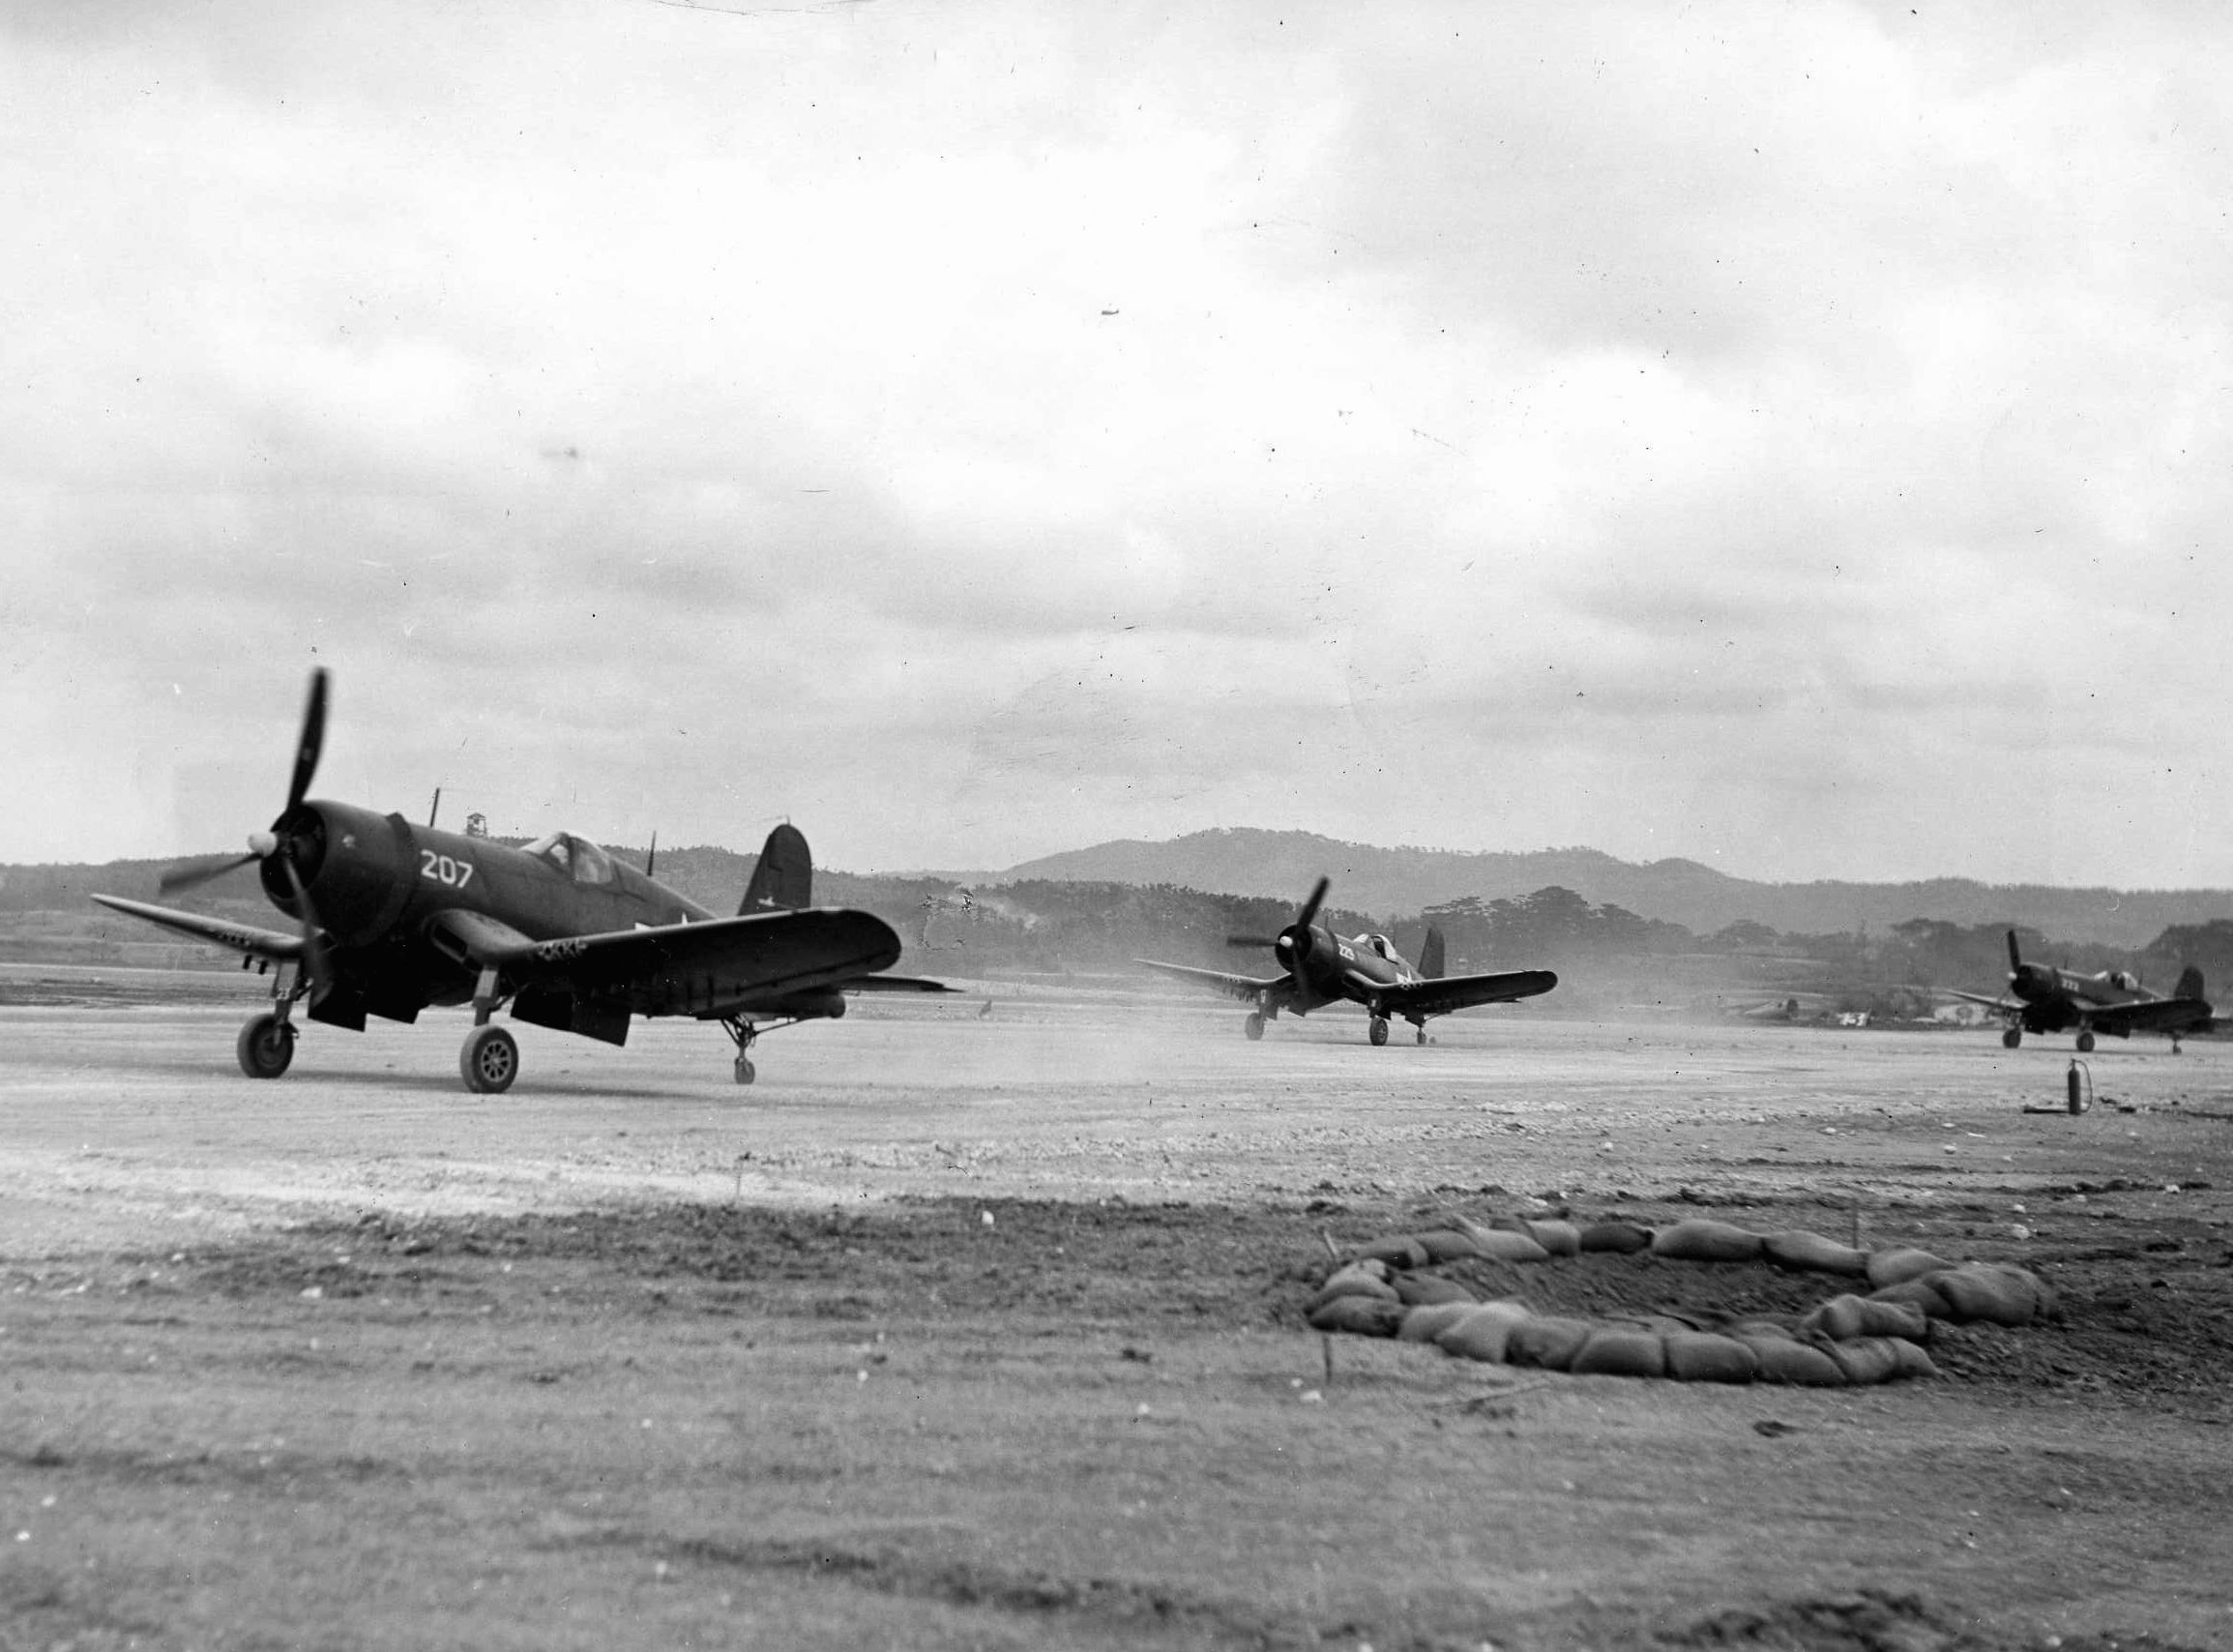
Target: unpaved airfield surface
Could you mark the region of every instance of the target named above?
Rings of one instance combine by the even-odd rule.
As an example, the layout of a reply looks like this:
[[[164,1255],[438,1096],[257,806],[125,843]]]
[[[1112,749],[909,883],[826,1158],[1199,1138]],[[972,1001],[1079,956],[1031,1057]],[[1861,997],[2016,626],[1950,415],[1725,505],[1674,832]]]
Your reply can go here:
[[[2088,1112],[2062,1112],[2066,1039],[2005,1051],[1992,1035],[1569,1021],[1488,1011],[1435,1022],[1436,1044],[1368,1048],[1358,1015],[1281,1022],[1252,1046],[1230,1005],[991,986],[937,1004],[878,1001],[758,1045],[759,1083],[738,1088],[717,1029],[639,1023],[626,1050],[521,1027],[521,1080],[504,1097],[468,1096],[455,1075],[461,1015],[356,1035],[310,1025],[284,1079],[241,1077],[231,1049],[255,984],[16,969],[0,987],[0,1647],[559,1646],[1543,1648],[1752,1646],[1912,1652],[2233,1647],[2233,1045],[2104,1042]],[[1940,1378],[1852,1391],[1699,1385],[1484,1367],[1419,1345],[1310,1333],[1302,1313],[1334,1250],[1424,1225],[1561,1210],[1662,1224],[1689,1215],[2027,1265],[2059,1287],[2063,1318],[2022,1330],[1939,1327]],[[1546,1312],[1641,1312],[1810,1295],[1794,1277],[1600,1255],[1515,1269],[1506,1287]]]

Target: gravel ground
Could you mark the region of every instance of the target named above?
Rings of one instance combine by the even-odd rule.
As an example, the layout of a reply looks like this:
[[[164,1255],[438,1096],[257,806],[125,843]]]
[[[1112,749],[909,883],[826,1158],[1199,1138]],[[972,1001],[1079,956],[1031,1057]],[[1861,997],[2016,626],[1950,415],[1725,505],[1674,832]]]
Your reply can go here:
[[[624,1051],[521,1028],[524,1077],[505,1097],[468,1096],[455,1073],[462,1016],[354,1035],[312,1026],[282,1081],[241,1078],[230,1041],[256,999],[167,1003],[161,978],[17,977],[0,992],[0,1352],[14,1383],[0,1446],[1,1612],[33,1645],[561,1645],[1780,1646],[1924,1651],[2233,1646],[2233,1046],[2115,1046],[2091,1058],[2091,1110],[2059,1111],[2070,1051],[1962,1034],[1573,1022],[1490,1011],[1435,1023],[1436,1044],[1368,1048],[1360,1017],[1325,1015],[1247,1043],[1231,1009],[1172,997],[982,989],[946,1004],[876,1004],[761,1044],[759,1084],[736,1087],[717,1030],[640,1024]],[[1939,1381],[1847,1393],[1548,1376],[1304,1329],[1302,1308],[1336,1251],[1455,1212],[1719,1219],[2026,1264],[2058,1284],[2066,1314],[2055,1326],[1943,1333]],[[1473,1281],[1570,1313],[1798,1308],[1789,1276],[1592,1256]]]

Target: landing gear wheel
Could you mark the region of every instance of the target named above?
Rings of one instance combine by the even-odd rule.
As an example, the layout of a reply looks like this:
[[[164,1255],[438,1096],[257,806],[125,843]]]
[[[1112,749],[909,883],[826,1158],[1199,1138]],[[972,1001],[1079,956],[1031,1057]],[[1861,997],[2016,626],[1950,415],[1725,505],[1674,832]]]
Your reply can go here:
[[[2002,1040],[2005,1048],[2014,1049],[2020,1047],[2022,1036],[2021,1029],[2012,1027],[2003,1032]]]
[[[1423,1024],[1416,1028],[1416,1043],[1423,1047],[1429,1043],[1427,1031]]]
[[[463,1044],[459,1067],[467,1089],[475,1093],[497,1094],[506,1091],[517,1076],[519,1059],[516,1043],[506,1029],[492,1025],[475,1027]]]
[[[2079,1053],[2089,1053],[2093,1051],[2096,1045],[2095,1036],[2089,1031],[2080,1031],[2075,1040],[2075,1047]]]
[[[1389,1037],[1389,1022],[1385,1017],[1373,1016],[1369,1021],[1368,1036],[1370,1044],[1375,1047],[1385,1046]]]
[[[236,1051],[242,1071],[250,1077],[262,1079],[278,1078],[289,1068],[294,1049],[295,1031],[292,1025],[275,1014],[266,1013],[250,1020],[242,1028],[236,1043]]]
[[[748,1056],[741,1052],[735,1057],[734,1068],[735,1082],[740,1085],[750,1085],[756,1077],[756,1069]]]
[[[1265,1018],[1262,1014],[1252,1012],[1247,1017],[1244,1026],[1246,1037],[1251,1041],[1260,1041],[1264,1035],[1265,1027]]]

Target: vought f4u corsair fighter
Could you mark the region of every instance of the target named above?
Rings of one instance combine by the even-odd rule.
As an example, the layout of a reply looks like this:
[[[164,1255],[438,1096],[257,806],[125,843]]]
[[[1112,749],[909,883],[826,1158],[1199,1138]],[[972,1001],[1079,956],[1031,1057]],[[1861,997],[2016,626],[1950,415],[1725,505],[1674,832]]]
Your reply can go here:
[[[107,907],[238,953],[275,972],[272,1010],[249,1021],[236,1041],[240,1065],[250,1077],[277,1078],[291,1063],[298,1002],[311,1020],[362,1031],[368,1014],[410,1023],[426,1006],[471,1005],[475,1019],[459,1059],[466,1088],[487,1094],[507,1090],[519,1070],[516,1041],[490,1017],[509,1002],[513,1018],[621,1046],[632,1016],[686,1016],[720,1022],[736,1044],[735,1081],[753,1080],[749,1048],[766,1022],[778,1026],[845,1014],[844,993],[874,990],[946,991],[939,983],[878,974],[899,959],[900,941],[889,925],[867,911],[810,907],[810,857],[804,836],[786,824],[771,832],[737,916],[720,917],[573,834],[551,834],[522,848],[411,824],[402,815],[306,798],[322,748],[328,680],[314,671],[285,807],[268,830],[251,835],[246,853],[181,863],[162,875],[162,894],[194,887],[253,862],[270,901],[297,923],[289,934],[105,895],[92,897]]]
[[[2009,996],[1995,997],[1948,988],[1949,995],[1988,1008],[2004,1018],[2003,1044],[2010,1048],[2019,1047],[2024,1032],[2042,1034],[2075,1028],[2074,1046],[2081,1053],[2094,1050],[2097,1032],[2128,1039],[2136,1031],[2167,1035],[2177,1054],[2183,1034],[2211,1032],[2215,1024],[2212,1005],[2205,999],[2203,972],[2190,965],[2182,973],[2169,998],[2148,991],[2134,975],[2125,971],[2089,974],[2023,961],[2014,929],[2006,936],[2010,960]]]
[[[1273,938],[1228,937],[1231,946],[1270,946],[1287,972],[1278,977],[1259,978],[1138,959],[1144,966],[1211,988],[1253,1005],[1243,1026],[1249,1040],[1261,1039],[1266,1023],[1284,1010],[1300,1016],[1332,1003],[1354,1002],[1366,1008],[1370,1044],[1386,1045],[1392,1017],[1413,1023],[1419,1044],[1426,1043],[1425,1019],[1476,1005],[1510,1001],[1547,992],[1557,985],[1557,975],[1547,970],[1508,971],[1450,977],[1443,974],[1444,942],[1438,930],[1429,929],[1419,968],[1414,968],[1383,935],[1367,933],[1346,940],[1315,921],[1330,882],[1322,876],[1293,922]]]

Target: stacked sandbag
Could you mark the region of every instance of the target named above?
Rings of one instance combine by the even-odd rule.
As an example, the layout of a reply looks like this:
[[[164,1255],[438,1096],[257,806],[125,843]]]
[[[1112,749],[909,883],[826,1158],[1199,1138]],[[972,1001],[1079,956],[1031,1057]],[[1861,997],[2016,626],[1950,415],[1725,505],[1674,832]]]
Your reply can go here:
[[[1532,1220],[1524,1223],[1525,1233],[1551,1257],[1570,1257],[1580,1254],[1580,1229],[1572,1223],[1563,1220]]]
[[[1811,1271],[1855,1278],[1866,1277],[1869,1253],[1805,1230],[1787,1230],[1764,1236],[1763,1249],[1767,1259],[1778,1266],[1796,1271]]]
[[[1478,1242],[1471,1234],[1453,1228],[1428,1231],[1413,1236],[1414,1242],[1425,1251],[1430,1265],[1483,1254]]]
[[[1910,1302],[1862,1297],[1846,1292],[1817,1307],[1799,1320],[1801,1333],[1817,1334],[1833,1342],[1846,1342],[1874,1337],[1894,1337],[1921,1342],[1928,1337],[1928,1317],[1922,1308]]]
[[[1477,1300],[1473,1292],[1459,1283],[1429,1274],[1406,1273],[1395,1277],[1391,1283],[1398,1300],[1408,1307],[1412,1307],[1453,1302],[1470,1304]]]
[[[1665,1352],[1661,1335],[1654,1330],[1621,1325],[1599,1324],[1572,1357],[1569,1370],[1574,1373],[1654,1377],[1665,1375]]]
[[[1391,1283],[1391,1271],[1385,1262],[1372,1258],[1359,1258],[1338,1268],[1323,1283],[1307,1307],[1312,1310],[1337,1297],[1353,1294],[1396,1301],[1396,1294]]]
[[[1668,1259],[1714,1263],[1739,1263],[1758,1260],[1766,1248],[1762,1236],[1733,1224],[1710,1219],[1690,1219],[1655,1232],[1649,1244],[1650,1254]]]
[[[1578,1249],[1584,1253],[1634,1254],[1648,1249],[1654,1240],[1653,1230],[1631,1222],[1616,1220],[1606,1220],[1582,1226],[1577,1233]]]
[[[1356,1253],[1357,1259],[1383,1262],[1394,1270],[1408,1270],[1426,1266],[1435,1259],[1417,1236],[1397,1235],[1381,1238],[1359,1248]]]
[[[1483,1305],[1469,1298],[1464,1301],[1423,1305],[1412,1308],[1404,1315],[1396,1336],[1399,1341],[1437,1342],[1440,1333]]]
[[[1679,1381],[1706,1381],[1742,1384],[1753,1381],[1757,1372],[1757,1355],[1742,1342],[1733,1337],[1693,1330],[1669,1332],[1662,1336],[1666,1376]]]
[[[1948,1303],[1948,1318],[1955,1323],[1985,1322],[2018,1329],[2054,1311],[2053,1295],[2037,1277],[2018,1267],[1972,1261],[1926,1276],[1924,1281]]]
[[[1950,1269],[1954,1264],[1921,1249],[1899,1247],[1873,1251],[1868,1254],[1865,1274],[1872,1288],[1879,1289]]]
[[[1535,1315],[1513,1327],[1507,1343],[1506,1359],[1511,1365],[1567,1372],[1595,1328],[1588,1319],[1558,1315]]]
[[[1800,1340],[1784,1327],[1752,1320],[1732,1328],[1733,1335],[1755,1356],[1757,1381],[1806,1386],[1836,1387],[1847,1385],[1845,1370],[1826,1348],[1813,1342]]]
[[[1409,1311],[1392,1296],[1385,1299],[1358,1294],[1344,1294],[1328,1299],[1310,1311],[1307,1319],[1312,1328],[1324,1332],[1338,1332],[1376,1337],[1395,1337]]]
[[[1532,1318],[1524,1304],[1508,1299],[1480,1305],[1444,1325],[1431,1339],[1447,1353],[1485,1363],[1504,1363],[1508,1360],[1510,1337],[1514,1329]]]
[[[1756,1381],[1820,1386],[1862,1385],[1938,1373],[1924,1346],[1933,1319],[2021,1327],[2055,1313],[2054,1292],[2037,1276],[2014,1266],[1977,1262],[1956,1265],[1917,1247],[1892,1247],[1866,1252],[1801,1229],[1761,1235],[1728,1223],[1697,1217],[1656,1230],[1624,1220],[1594,1223],[1506,1218],[1487,1227],[1454,1214],[1448,1227],[1374,1240],[1328,1277],[1307,1307],[1312,1328],[1432,1343],[1456,1357],[1546,1370],[1734,1383]],[[1712,1263],[1756,1263],[1853,1280],[1857,1287],[1822,1303],[1793,1323],[1769,1317],[1739,1320],[1716,1331],[1671,1316],[1615,1322],[1532,1313],[1516,1298],[1480,1304],[1465,1285],[1421,1270],[1462,1258],[1534,1262],[1593,1253],[1645,1254],[1659,1258]]]

